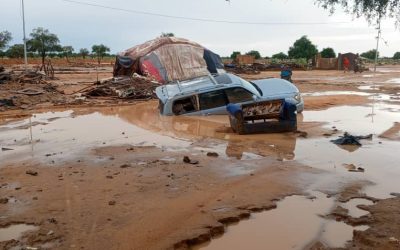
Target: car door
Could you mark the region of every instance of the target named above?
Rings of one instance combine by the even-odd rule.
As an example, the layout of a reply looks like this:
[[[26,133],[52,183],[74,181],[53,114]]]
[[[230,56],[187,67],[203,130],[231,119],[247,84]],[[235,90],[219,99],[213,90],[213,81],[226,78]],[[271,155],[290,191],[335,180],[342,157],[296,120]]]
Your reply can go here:
[[[216,115],[227,114],[226,107],[228,103],[228,101],[224,90],[213,90],[215,91],[211,91],[199,94],[199,102],[201,113],[204,115]]]

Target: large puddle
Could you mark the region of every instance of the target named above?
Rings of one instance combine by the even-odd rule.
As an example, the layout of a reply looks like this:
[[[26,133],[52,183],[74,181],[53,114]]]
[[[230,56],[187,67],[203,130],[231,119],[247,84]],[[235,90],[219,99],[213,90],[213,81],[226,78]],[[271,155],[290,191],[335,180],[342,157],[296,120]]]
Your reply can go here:
[[[400,84],[400,78],[393,78],[395,79],[391,79],[386,82],[391,83]]]
[[[372,95],[370,93],[355,91],[323,91],[325,92],[320,92],[304,93],[301,95],[306,96],[323,96],[340,95],[353,95],[364,96],[368,96]]]
[[[158,114],[156,102],[151,102],[134,106],[101,108],[83,112],[77,111],[54,112],[37,114],[30,118],[13,122],[0,126],[1,167],[7,163],[30,159],[49,163],[56,158],[58,162],[66,161],[87,154],[87,150],[96,147],[126,144],[156,146],[165,150],[198,152],[207,149],[217,152],[228,160],[227,164],[232,169],[237,167],[236,173],[249,173],[241,170],[253,167],[252,161],[262,162],[265,157],[283,161],[294,161],[327,171],[330,174],[309,185],[310,192],[317,190],[336,190],[344,184],[354,180],[367,180],[376,183],[365,188],[364,193],[377,198],[389,198],[391,192],[400,192],[400,170],[399,163],[400,142],[395,139],[379,138],[381,134],[392,130],[396,123],[400,121],[400,109],[398,105],[379,102],[364,106],[343,106],[321,111],[305,111],[299,118],[299,124],[312,123],[322,124],[321,131],[335,128],[342,132],[328,136],[319,135],[309,138],[302,138],[293,133],[239,136],[231,132],[228,127],[229,122],[226,116],[211,117],[163,117]],[[365,230],[365,227],[354,228],[345,224],[324,219],[319,216],[329,213],[335,203],[334,197],[328,198],[321,193],[315,193],[316,199],[310,199],[300,196],[288,197],[279,203],[277,209],[254,215],[249,219],[229,228],[227,234],[204,247],[210,249],[245,249],[251,245],[253,249],[265,249],[267,245],[272,249],[300,249],[317,239],[332,247],[343,247],[346,242],[351,239],[353,230]],[[330,142],[345,131],[357,135],[373,134],[373,140],[362,140],[362,147],[340,147]],[[356,205],[367,204],[365,200],[353,200],[343,206],[349,209],[352,216],[357,217],[366,212],[358,209]],[[365,172],[349,172],[346,166],[350,164],[363,168]]]
[[[23,234],[29,231],[37,230],[39,228],[36,226],[24,224],[15,224],[17,225],[12,225],[8,227],[4,228],[0,228],[0,242],[4,241],[15,240],[16,240],[22,237]]]
[[[353,227],[341,222],[321,218],[321,216],[328,214],[333,208],[335,204],[333,198],[328,198],[323,194],[315,191],[312,198],[307,198],[303,196],[291,196],[286,198],[282,201],[278,202],[277,209],[252,215],[249,219],[241,222],[237,225],[228,226],[226,232],[223,236],[195,248],[196,249],[218,250],[223,249],[252,249],[256,250],[273,249],[303,249],[318,240],[330,247],[335,248],[344,247],[348,241],[352,239],[353,230],[367,230],[366,226]]]

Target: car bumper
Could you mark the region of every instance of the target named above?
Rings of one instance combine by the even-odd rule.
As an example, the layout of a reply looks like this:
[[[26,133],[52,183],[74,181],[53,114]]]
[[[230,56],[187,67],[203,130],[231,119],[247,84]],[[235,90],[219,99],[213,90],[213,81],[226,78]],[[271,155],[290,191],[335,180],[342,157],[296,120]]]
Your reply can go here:
[[[296,105],[297,107],[297,113],[302,113],[304,109],[304,102],[302,101],[300,102]]]
[[[291,97],[287,98],[285,98],[285,101],[290,102],[296,105],[297,109],[297,113],[299,113],[303,112],[304,108],[304,102],[302,98],[301,99],[300,101],[297,100]]]

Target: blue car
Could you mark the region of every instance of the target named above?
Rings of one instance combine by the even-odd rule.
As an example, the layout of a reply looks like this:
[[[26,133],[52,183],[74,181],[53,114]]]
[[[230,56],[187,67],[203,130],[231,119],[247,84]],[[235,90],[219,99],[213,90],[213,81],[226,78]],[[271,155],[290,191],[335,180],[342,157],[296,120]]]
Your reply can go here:
[[[185,81],[168,84],[156,88],[156,94],[159,100],[159,105],[160,113],[164,115],[220,115],[227,114],[226,106],[230,103],[237,104],[246,104],[269,100],[283,99],[296,105],[298,114],[302,112],[304,108],[304,103],[297,87],[290,82],[282,79],[274,78],[265,79],[252,81],[250,82],[230,73],[223,73],[215,75],[209,75]]]

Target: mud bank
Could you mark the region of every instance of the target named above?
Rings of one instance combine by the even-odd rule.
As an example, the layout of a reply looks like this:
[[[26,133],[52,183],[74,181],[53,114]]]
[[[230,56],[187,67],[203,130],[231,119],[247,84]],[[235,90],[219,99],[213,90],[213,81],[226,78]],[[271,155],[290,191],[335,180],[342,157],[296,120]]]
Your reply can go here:
[[[254,208],[269,208],[274,206],[275,200],[300,191],[299,185],[294,177],[298,171],[315,172],[296,164],[284,164],[273,161],[252,161],[251,165],[256,166],[256,170],[220,159],[211,159],[206,156],[189,156],[199,161],[199,165],[182,164],[183,154],[167,152],[151,147],[127,146],[100,148],[93,151],[93,159],[76,160],[55,167],[27,162],[2,167],[0,196],[9,199],[8,203],[0,205],[2,227],[18,223],[34,224],[40,230],[26,232],[23,238],[2,242],[2,247],[21,246],[43,247],[47,243],[62,250],[73,246],[86,249],[128,249],[133,247],[139,249],[162,249],[174,246],[183,246],[187,243],[199,243],[198,236],[210,234],[223,228],[223,224],[248,216]],[[220,168],[223,164],[231,170],[225,172]],[[27,171],[35,171],[38,175],[29,175]]]

